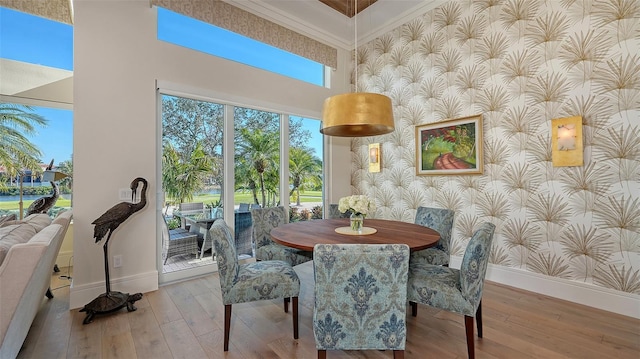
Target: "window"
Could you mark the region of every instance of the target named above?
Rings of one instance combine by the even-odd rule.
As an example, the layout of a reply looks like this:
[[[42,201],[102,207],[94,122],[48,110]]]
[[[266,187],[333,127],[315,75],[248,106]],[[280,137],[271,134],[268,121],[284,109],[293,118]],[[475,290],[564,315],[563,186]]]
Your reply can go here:
[[[200,255],[196,257],[193,253],[171,257],[162,268],[161,280],[175,280],[175,276],[203,274],[206,266],[214,263],[207,233],[207,220],[222,217],[234,222],[227,222],[235,231],[237,253],[244,258],[253,256],[250,210],[252,206],[269,207],[289,204],[292,221],[322,218],[322,135],[318,132],[319,121],[254,108],[208,101],[202,96],[185,97],[183,92],[173,96],[170,89],[160,89],[162,132],[162,187],[165,193],[165,203],[162,212],[171,229],[183,229],[198,234],[198,246]],[[203,205],[187,218],[180,210],[181,204],[186,202]],[[227,175],[224,166],[225,156],[232,156],[234,177],[224,180]],[[289,133],[288,141],[282,143],[283,133]],[[282,162],[283,154],[287,154],[289,158],[288,164]],[[231,128],[234,136],[225,140],[225,136],[231,137]]]
[[[289,116],[289,189],[291,220],[299,220],[318,219],[322,218],[323,194],[323,186],[322,135],[319,131],[319,121],[295,116]]]
[[[35,199],[51,195],[52,189],[48,182],[42,183],[40,175],[50,162],[54,160],[54,169],[72,176],[72,122],[71,101],[60,103],[60,93],[47,93],[46,88],[49,83],[60,81],[71,81],[73,65],[73,28],[69,25],[5,8],[0,6],[0,32],[2,36],[0,51],[0,78],[3,78],[2,94],[10,102],[0,103],[0,113],[6,115],[12,113],[21,116],[37,115],[46,120],[46,125],[34,125],[34,133],[21,132],[30,143],[36,146],[41,153],[36,159],[39,164],[30,168],[23,168],[17,173],[10,173],[8,163],[0,163],[0,178],[8,189],[0,192],[0,214],[8,212],[18,213],[20,206],[20,192],[22,192],[23,213]],[[71,206],[71,195],[72,179],[69,177],[57,182],[61,194],[53,208],[49,213],[53,216],[62,208]],[[3,76],[4,71],[20,72],[20,77]],[[8,137],[2,136],[0,146],[5,146],[3,142]],[[65,94],[64,98],[71,99],[71,94]],[[32,93],[37,93],[39,97],[33,97]]]
[[[164,41],[251,66],[320,86],[324,86],[324,66],[316,62],[218,27],[162,8],[158,7],[158,26],[157,39]]]

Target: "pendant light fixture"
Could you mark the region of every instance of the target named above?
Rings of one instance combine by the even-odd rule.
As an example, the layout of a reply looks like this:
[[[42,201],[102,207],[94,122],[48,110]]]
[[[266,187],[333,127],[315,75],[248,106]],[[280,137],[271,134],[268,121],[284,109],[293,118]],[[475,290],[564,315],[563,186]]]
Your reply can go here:
[[[355,34],[355,85],[356,92],[337,95],[328,98],[324,101],[321,127],[320,132],[326,135],[344,137],[360,137],[380,135],[394,131],[394,121],[391,101],[389,97],[376,93],[357,92],[358,75],[357,70],[358,66],[357,9],[357,0],[353,0],[355,8],[354,22]]]

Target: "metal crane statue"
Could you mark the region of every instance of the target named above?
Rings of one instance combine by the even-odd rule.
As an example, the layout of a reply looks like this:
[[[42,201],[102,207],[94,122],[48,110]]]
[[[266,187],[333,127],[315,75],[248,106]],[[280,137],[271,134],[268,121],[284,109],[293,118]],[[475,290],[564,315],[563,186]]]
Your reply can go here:
[[[107,238],[103,246],[106,288],[106,292],[102,294],[86,305],[79,311],[88,313],[82,324],[87,324],[92,322],[95,314],[104,314],[117,311],[126,306],[128,311],[135,311],[137,308],[132,304],[136,301],[142,299],[142,293],[137,293],[132,295],[115,291],[111,291],[110,284],[108,257],[108,244],[111,236],[114,230],[131,216],[145,207],[146,203],[146,194],[148,183],[144,178],[138,177],[132,181],[130,187],[132,191],[132,202],[122,202],[115,205],[108,210],[97,219],[91,223],[95,225],[94,230],[95,243],[99,243],[107,234]],[[137,189],[142,183],[141,197],[139,202],[135,203]]]
[[[31,204],[28,208],[26,212],[26,216],[33,214],[40,213],[46,213],[54,206],[58,199],[60,195],[59,189],[57,185],[54,181],[49,181],[53,189],[53,193],[51,196],[47,196],[41,197],[35,200]],[[52,170],[54,161],[53,158],[50,163],[46,168],[47,172],[48,171]]]

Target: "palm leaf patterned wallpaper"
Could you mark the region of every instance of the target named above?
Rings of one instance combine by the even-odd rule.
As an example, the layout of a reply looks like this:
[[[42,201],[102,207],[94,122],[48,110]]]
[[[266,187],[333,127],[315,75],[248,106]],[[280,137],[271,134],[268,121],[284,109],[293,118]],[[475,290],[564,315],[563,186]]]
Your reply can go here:
[[[459,0],[449,2],[358,48],[358,90],[383,93],[393,100],[396,129],[391,135],[352,139],[352,192],[367,194],[375,198],[378,206],[376,217],[412,222],[418,206],[449,208],[456,211],[451,250],[453,255],[461,256],[474,230],[485,220],[497,225],[491,263],[640,295],[640,3],[636,0]],[[415,176],[414,126],[480,113],[484,120],[484,174],[473,176]],[[579,115],[583,117],[585,165],[580,167],[552,167],[551,119]],[[368,143],[382,142],[383,168],[380,173],[367,173],[367,155]]]

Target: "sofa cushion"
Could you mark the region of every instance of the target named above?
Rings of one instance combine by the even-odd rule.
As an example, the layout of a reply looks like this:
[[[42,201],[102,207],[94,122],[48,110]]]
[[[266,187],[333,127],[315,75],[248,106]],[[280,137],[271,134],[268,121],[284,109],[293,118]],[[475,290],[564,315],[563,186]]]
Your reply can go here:
[[[23,224],[16,224],[0,228],[0,266],[9,250],[13,245],[21,243],[26,243],[37,233],[35,227],[31,225]]]
[[[36,232],[39,232],[46,227],[52,223],[52,219],[46,214],[33,214],[24,218],[24,221],[33,226],[36,230]]]
[[[0,228],[18,224],[27,224],[33,226],[37,233],[52,223],[52,219],[46,214],[33,214],[28,216],[21,220],[13,220],[7,221],[1,224]]]
[[[16,219],[16,215],[14,214],[7,214],[9,215],[0,216],[0,227],[2,227],[4,223],[8,221],[12,221]]]

